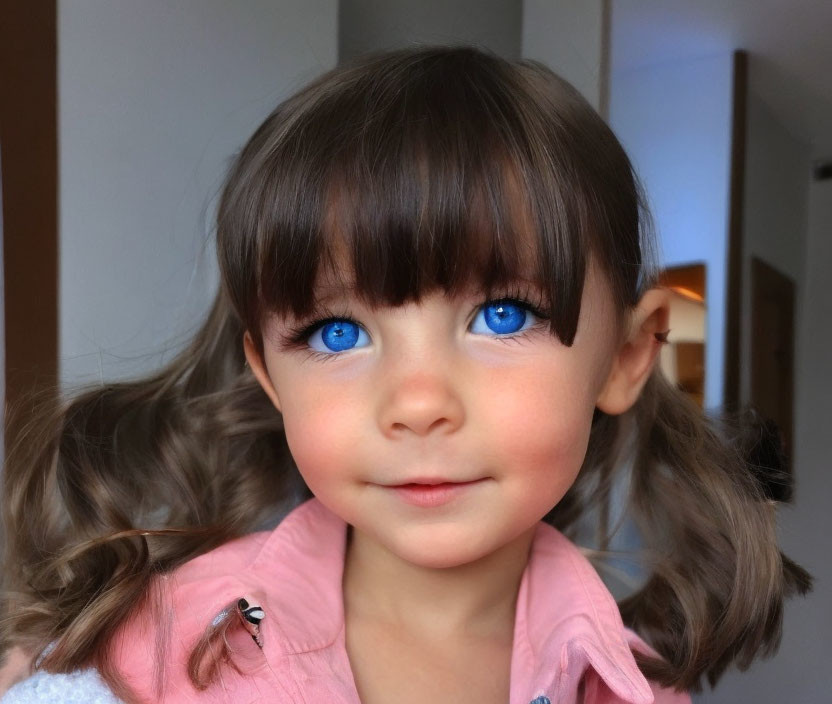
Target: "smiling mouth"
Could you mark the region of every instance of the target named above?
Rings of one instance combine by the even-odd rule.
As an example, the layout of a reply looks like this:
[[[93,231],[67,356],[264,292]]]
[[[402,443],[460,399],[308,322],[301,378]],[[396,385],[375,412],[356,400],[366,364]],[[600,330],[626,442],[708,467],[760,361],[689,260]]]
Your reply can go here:
[[[442,485],[457,485],[470,484],[480,480],[481,479],[471,480],[462,480],[458,481],[442,478],[416,478],[409,481],[394,485],[387,485],[392,488],[405,487],[426,487]]]
[[[430,483],[414,482],[386,487],[406,503],[425,508],[433,508],[459,500],[475,485],[481,484],[485,479],[472,480],[474,481],[456,482],[440,481],[436,483]]]

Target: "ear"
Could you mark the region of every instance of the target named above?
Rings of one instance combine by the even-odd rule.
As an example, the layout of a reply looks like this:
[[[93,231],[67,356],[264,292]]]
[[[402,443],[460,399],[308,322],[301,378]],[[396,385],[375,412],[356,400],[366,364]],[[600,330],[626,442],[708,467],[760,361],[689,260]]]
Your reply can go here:
[[[281,409],[279,398],[276,390],[269,376],[263,359],[257,350],[249,331],[246,330],[243,337],[243,342],[244,352],[247,362],[255,377],[278,411],[282,410]]]
[[[655,335],[667,332],[671,297],[668,288],[657,287],[651,289],[645,293],[631,314],[626,339],[616,352],[607,381],[597,400],[596,405],[600,410],[611,415],[616,415],[625,412],[636,402],[653,368],[663,343]]]

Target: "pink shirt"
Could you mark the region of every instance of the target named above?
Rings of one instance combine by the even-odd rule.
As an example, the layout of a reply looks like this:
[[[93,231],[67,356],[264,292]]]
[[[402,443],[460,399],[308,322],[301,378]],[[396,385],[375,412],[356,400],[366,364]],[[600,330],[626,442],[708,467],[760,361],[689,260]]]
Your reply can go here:
[[[149,618],[147,611],[137,613],[115,638],[113,652],[117,666],[137,692],[149,702],[184,704],[188,702],[268,702],[360,704],[345,646],[345,623],[341,588],[348,525],[313,497],[290,512],[274,530],[250,534],[198,557],[157,581],[168,619]],[[633,632],[623,626],[616,603],[592,566],[575,545],[554,528],[540,521],[536,531],[529,560],[522,577],[517,603],[510,677],[510,704],[577,703],[579,681],[586,675],[585,703],[592,704],[689,704],[690,696],[650,685],[638,669],[629,647],[652,653],[651,649]],[[263,607],[266,615],[261,624],[262,651],[240,625],[232,640],[241,653],[236,660],[246,675],[224,666],[221,679],[204,691],[197,691],[187,679],[187,658],[193,644],[225,605],[242,596]],[[169,638],[165,670],[158,669],[153,645],[162,637]]]

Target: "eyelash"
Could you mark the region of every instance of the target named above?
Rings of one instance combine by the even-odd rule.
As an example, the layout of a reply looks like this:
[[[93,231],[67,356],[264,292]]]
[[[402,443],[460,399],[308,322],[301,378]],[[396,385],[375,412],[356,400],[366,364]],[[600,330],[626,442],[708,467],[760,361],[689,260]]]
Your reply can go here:
[[[281,347],[286,350],[301,350],[305,352],[312,358],[325,361],[342,355],[338,353],[326,353],[311,349],[306,346],[309,338],[319,328],[329,323],[340,321],[346,321],[358,326],[362,325],[345,309],[334,310],[322,307],[310,314],[315,319],[311,322],[294,327],[290,327],[284,335]],[[500,295],[489,298],[474,309],[474,315],[487,304],[502,301],[520,305],[535,316],[541,322],[550,320],[551,311],[544,307],[543,300],[530,301],[528,292],[516,290],[510,290]],[[539,322],[523,331],[506,335],[498,335],[493,338],[506,343],[517,340],[539,328]]]

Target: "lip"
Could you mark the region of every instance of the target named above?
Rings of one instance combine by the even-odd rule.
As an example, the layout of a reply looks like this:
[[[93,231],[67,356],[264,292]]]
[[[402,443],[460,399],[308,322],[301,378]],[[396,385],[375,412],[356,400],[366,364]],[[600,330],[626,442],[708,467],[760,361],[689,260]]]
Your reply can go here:
[[[451,484],[459,484],[472,483],[468,481],[457,481],[441,477],[419,476],[421,477],[415,477],[408,480],[397,485],[388,485],[393,487],[406,486],[414,484],[426,485]]]
[[[386,487],[398,495],[403,501],[412,505],[429,508],[443,505],[459,498],[469,491],[475,485],[482,483],[484,479],[465,482],[452,482],[437,480],[414,481],[410,483]]]

